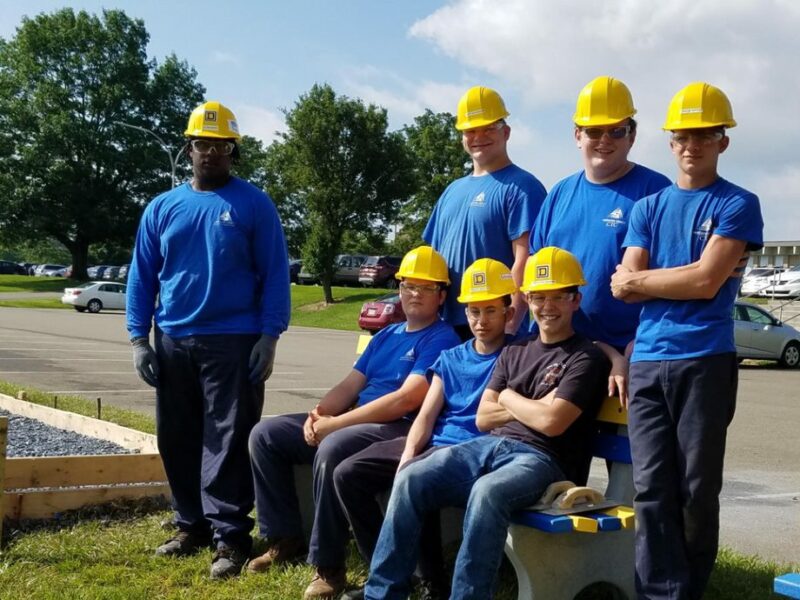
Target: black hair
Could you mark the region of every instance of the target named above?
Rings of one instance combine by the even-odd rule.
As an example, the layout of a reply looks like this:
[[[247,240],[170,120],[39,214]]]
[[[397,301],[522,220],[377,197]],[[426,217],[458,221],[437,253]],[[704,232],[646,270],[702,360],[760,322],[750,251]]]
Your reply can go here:
[[[503,304],[506,308],[512,305],[512,300],[513,302],[512,296],[509,294],[505,294],[507,295],[502,296]]]
[[[632,117],[629,117],[628,122],[629,128],[630,126],[631,133],[635,133],[637,128],[637,124],[636,120]]]

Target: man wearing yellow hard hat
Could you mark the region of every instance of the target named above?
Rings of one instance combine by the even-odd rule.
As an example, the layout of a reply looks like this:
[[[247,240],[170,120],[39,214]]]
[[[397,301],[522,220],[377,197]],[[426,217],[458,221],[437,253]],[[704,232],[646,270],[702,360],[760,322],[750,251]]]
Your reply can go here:
[[[482,258],[470,265],[464,274],[458,299],[464,308],[474,338],[443,352],[430,369],[431,385],[407,437],[374,444],[340,463],[334,473],[334,483],[360,552],[367,563],[371,561],[383,520],[382,508],[377,498],[390,491],[398,468],[417,456],[479,436],[475,423],[475,416],[482,392],[491,375],[498,355],[510,337],[505,332],[506,325],[513,317],[512,297],[518,291],[509,269],[497,260]],[[431,598],[446,598],[449,581],[444,578],[438,515],[435,511],[426,520],[423,530],[424,540],[420,548],[420,585]],[[363,590],[354,590],[342,596],[341,600],[355,600],[363,597]]]
[[[423,515],[450,505],[466,506],[462,543],[456,559],[451,599],[491,598],[505,543],[511,512],[535,504],[550,483],[567,479],[581,485],[585,484],[591,458],[594,419],[605,396],[604,387],[609,367],[608,360],[590,340],[574,332],[571,321],[581,302],[579,287],[586,283],[576,257],[562,249],[550,247],[538,251],[526,264],[522,289],[539,328],[539,335],[511,343],[502,350],[480,401],[476,418],[477,428],[490,434],[434,451],[430,455],[410,463],[398,472],[370,570],[365,597],[369,600],[406,597],[415,562]]]
[[[610,283],[614,296],[628,302],[644,301],[631,360],[629,424],[635,490],[637,591],[643,598],[702,598],[718,549],[719,503],[727,428],[734,415],[738,374],[732,312],[740,280],[731,275],[745,252],[762,248],[763,222],[756,195],[722,178],[717,171],[719,157],[729,146],[728,130],[736,125],[728,98],[717,86],[697,81],[681,89],[671,100],[663,129],[670,132],[670,147],[678,165],[677,183],[636,203],[630,218],[623,261]]]
[[[316,568],[316,574],[305,591],[304,598],[334,598],[344,589],[346,582],[346,559],[349,528],[333,483],[334,471],[341,461],[375,443],[406,435],[411,425],[410,416],[419,408],[429,387],[428,370],[442,351],[457,344],[459,340],[451,326],[439,318],[439,309],[445,298],[449,280],[445,260],[429,246],[421,246],[405,254],[398,271],[400,299],[407,320],[387,327],[376,334],[347,376],[329,391],[311,412],[277,416],[263,421],[252,430],[249,444],[255,484],[259,534],[270,543],[267,552],[249,562],[248,570],[255,573],[267,571],[274,565],[294,560],[305,555],[305,540],[299,507],[293,484],[293,464],[313,464],[314,513],[307,561]]]
[[[260,420],[264,397],[264,382],[271,374],[277,340],[289,323],[289,284],[286,242],[274,203],[263,191],[231,175],[232,160],[238,156],[239,131],[234,113],[218,102],[210,101],[200,105],[192,112],[185,132],[193,179],[157,197],[146,207],[138,231],[127,285],[127,326],[133,343],[135,368],[143,381],[155,387],[158,445],[170,485],[178,533],[155,551],[160,556],[185,556],[213,543],[216,549],[211,566],[211,576],[216,578],[237,575],[250,553],[253,521],[249,516],[254,500],[247,445],[249,431]],[[154,347],[149,344],[149,332],[154,321]]]
[[[636,112],[630,90],[621,80],[607,76],[599,76],[588,83],[579,94],[573,119],[575,141],[583,161],[584,169],[558,182],[548,193],[530,236],[530,252],[534,253],[545,246],[560,246],[575,254],[583,268],[588,283],[582,289],[583,297],[580,308],[573,321],[575,330],[600,344],[612,359],[612,370],[609,383],[609,394],[619,393],[622,403],[626,402],[626,384],[628,365],[626,350],[633,340],[638,322],[639,307],[626,304],[612,297],[608,282],[623,254],[622,244],[627,230],[630,213],[636,201],[669,185],[670,181],[663,175],[631,161],[628,157],[636,138],[637,123],[633,118]]]
[[[501,262],[511,269],[515,282],[520,286],[528,253],[529,234],[546,192],[542,184],[532,175],[512,163],[507,150],[511,129],[505,119],[510,115],[498,92],[486,87],[476,86],[467,91],[458,103],[456,127],[462,134],[462,144],[472,162],[472,173],[451,183],[436,203],[422,238],[443,255],[448,265],[453,286],[459,287],[464,270],[478,258],[491,258]],[[445,303],[443,317],[454,326],[463,340],[470,339],[471,333],[464,313],[454,296]],[[521,294],[514,298],[515,316],[507,328],[514,335],[527,314]]]

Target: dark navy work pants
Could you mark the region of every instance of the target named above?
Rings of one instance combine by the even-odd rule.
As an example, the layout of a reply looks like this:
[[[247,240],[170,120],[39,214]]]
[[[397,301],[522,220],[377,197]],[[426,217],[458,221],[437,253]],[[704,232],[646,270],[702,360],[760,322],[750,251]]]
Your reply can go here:
[[[341,462],[334,472],[334,484],[343,509],[352,529],[359,552],[367,563],[371,562],[384,519],[380,499],[381,495],[390,493],[407,438],[403,437],[373,444]],[[432,511],[426,515],[422,530],[419,559],[420,576],[427,581],[439,580],[444,572],[439,511]]]
[[[215,542],[250,549],[253,520],[248,516],[253,507],[254,497],[247,443],[250,430],[260,420],[264,399],[264,385],[249,383],[249,355],[259,335],[202,335],[174,339],[157,329],[154,342],[159,364],[156,411],[158,444],[172,493],[177,525],[181,530],[204,533],[213,528]]]
[[[634,505],[636,517],[636,584],[639,597],[649,599],[694,600],[702,597],[717,555],[719,527],[719,495],[722,486],[726,433],[735,411],[738,371],[735,353],[727,353],[692,359],[655,362],[633,362],[630,368],[630,384],[631,398],[628,415],[635,491]]]
[[[335,490],[333,479],[335,469],[346,458],[375,443],[406,435],[412,422],[400,419],[389,423],[373,423],[354,425],[335,431],[324,438],[317,448],[305,443],[302,428],[308,414],[300,413],[266,418],[254,428],[250,436],[250,452],[255,488],[257,517],[260,535],[267,538],[303,537],[303,530],[300,510],[294,484],[294,464],[313,464],[314,521],[309,546],[308,563],[323,568],[342,568],[345,564],[349,527]]]

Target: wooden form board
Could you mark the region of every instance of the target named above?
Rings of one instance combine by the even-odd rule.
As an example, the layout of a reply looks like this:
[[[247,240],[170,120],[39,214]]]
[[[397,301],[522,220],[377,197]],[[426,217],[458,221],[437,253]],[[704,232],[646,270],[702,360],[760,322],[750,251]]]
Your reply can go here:
[[[0,393],[0,408],[21,416],[32,418],[51,426],[96,438],[114,442],[129,450],[138,450],[144,453],[158,453],[156,436],[97,419],[28,402],[19,400]]]
[[[67,456],[12,458],[7,460],[3,487],[7,490],[22,488],[44,488],[92,485],[166,482],[166,477],[160,455],[156,454],[132,454],[122,455]]]
[[[7,434],[8,418],[3,415],[0,419],[0,482],[3,481],[6,458],[6,450]],[[2,540],[3,517],[5,513],[3,508],[4,504],[4,490],[3,486],[0,486],[0,540]]]
[[[3,503],[2,510],[5,517],[15,520],[26,518],[35,519],[51,518],[62,512],[92,505],[102,504],[121,499],[137,499],[155,496],[163,496],[170,499],[170,492],[168,484],[161,485],[100,487],[29,491],[22,493],[6,492],[3,497]]]

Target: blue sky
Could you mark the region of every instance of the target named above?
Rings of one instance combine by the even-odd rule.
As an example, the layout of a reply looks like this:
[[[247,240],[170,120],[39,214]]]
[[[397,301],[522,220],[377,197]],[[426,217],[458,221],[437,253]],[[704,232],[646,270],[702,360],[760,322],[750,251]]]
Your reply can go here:
[[[661,125],[671,95],[689,82],[703,79],[721,87],[730,97],[739,126],[731,131],[732,144],[721,160],[720,174],[760,195],[768,240],[800,240],[800,162],[795,141],[800,138],[800,78],[796,64],[800,56],[800,3],[793,0],[673,0],[661,3],[609,0],[600,3],[589,0],[454,0],[450,2],[369,0],[218,1],[150,1],[62,2],[1,0],[0,36],[9,39],[22,17],[69,6],[94,12],[117,7],[144,21],[151,37],[149,55],[160,59],[172,51],[195,67],[209,97],[227,103],[237,113],[242,131],[268,142],[283,125],[280,109],[289,107],[316,82],[329,82],[337,92],[385,106],[393,128],[399,128],[425,109],[454,111],[459,96],[472,85],[487,85],[501,92],[511,113],[510,156],[549,186],[582,166],[570,132],[575,99],[582,86],[597,75],[606,74],[625,80],[633,92],[641,128],[631,158],[674,177],[674,166]]]

